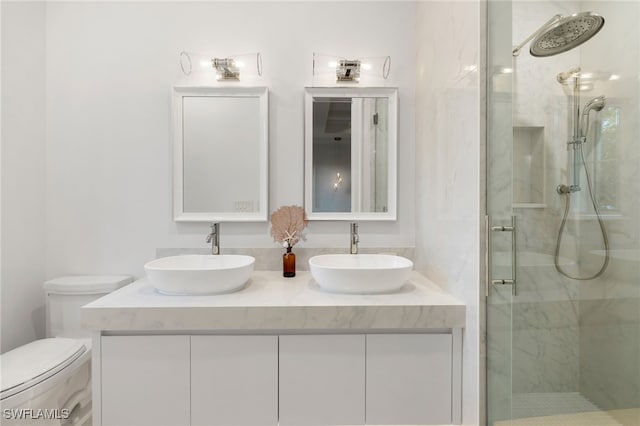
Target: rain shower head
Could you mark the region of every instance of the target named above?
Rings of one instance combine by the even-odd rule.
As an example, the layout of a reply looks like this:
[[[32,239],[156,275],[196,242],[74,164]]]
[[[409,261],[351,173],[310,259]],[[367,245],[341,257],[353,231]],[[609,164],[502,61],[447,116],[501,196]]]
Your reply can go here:
[[[530,52],[533,56],[540,57],[550,56],[567,51],[585,42],[595,35],[601,29],[604,24],[604,17],[591,12],[584,12],[561,18],[557,23],[552,25],[534,39],[530,47]]]
[[[512,52],[514,56],[518,55],[520,50],[529,40],[534,39],[530,46],[530,52],[532,56],[539,57],[543,57],[552,56],[569,50],[582,44],[598,33],[604,24],[604,18],[596,13],[588,12],[583,12],[568,16],[556,15],[544,24],[543,26],[530,36],[522,43],[514,48]]]

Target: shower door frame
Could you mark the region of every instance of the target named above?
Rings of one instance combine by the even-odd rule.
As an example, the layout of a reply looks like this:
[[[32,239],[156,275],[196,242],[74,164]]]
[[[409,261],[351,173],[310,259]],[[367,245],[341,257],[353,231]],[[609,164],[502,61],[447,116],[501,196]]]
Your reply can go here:
[[[498,209],[493,197],[491,184],[497,174],[508,172],[504,168],[512,169],[512,130],[508,133],[502,133],[502,148],[509,148],[502,151],[502,158],[492,157],[492,148],[496,148],[494,142],[496,130],[493,121],[497,115],[504,128],[513,128],[511,100],[513,95],[512,91],[498,97],[493,88],[498,84],[511,88],[511,77],[507,74],[500,74],[499,63],[508,61],[511,66],[511,12],[510,2],[496,2],[486,0],[481,2],[483,6],[481,20],[484,33],[481,60],[484,73],[481,86],[484,91],[486,101],[481,112],[484,126],[481,131],[485,160],[481,170],[483,187],[480,192],[485,195],[481,220],[481,245],[484,259],[480,263],[482,280],[480,293],[484,300],[482,304],[481,325],[484,336],[481,365],[482,382],[480,424],[493,424],[493,418],[512,419],[511,405],[512,331],[512,298],[517,288],[517,268],[515,260],[517,219],[513,213],[512,186],[512,179],[509,179],[509,187],[503,190],[501,205]],[[500,239],[499,244],[505,246],[504,236],[510,236],[511,261],[510,268],[497,272],[492,266],[492,244]],[[497,18],[496,8],[502,6],[506,8],[502,13],[509,13],[508,28],[501,28],[508,34],[507,43],[501,46],[503,51],[508,47],[509,57],[496,58],[497,52],[493,50],[497,42],[504,40],[496,32],[496,25],[502,25],[506,22]],[[503,366],[504,376],[498,376],[494,373],[496,365]],[[498,108],[508,111],[509,123],[504,123],[506,114],[499,114]],[[500,346],[504,351],[497,352],[496,342],[501,342]],[[495,412],[496,404],[503,410],[499,413]]]

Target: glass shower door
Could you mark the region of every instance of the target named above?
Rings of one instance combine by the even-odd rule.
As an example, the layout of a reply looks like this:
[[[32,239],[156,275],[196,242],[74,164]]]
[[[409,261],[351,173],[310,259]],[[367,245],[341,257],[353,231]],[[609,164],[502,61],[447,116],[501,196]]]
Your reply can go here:
[[[487,161],[486,281],[487,419],[489,425],[640,425],[640,178],[640,28],[640,2],[616,1],[488,1],[487,46]],[[583,44],[549,57],[534,57],[526,46],[515,57],[511,50],[556,15],[569,16],[593,11],[605,18],[604,29]],[[556,188],[575,185],[569,195]]]

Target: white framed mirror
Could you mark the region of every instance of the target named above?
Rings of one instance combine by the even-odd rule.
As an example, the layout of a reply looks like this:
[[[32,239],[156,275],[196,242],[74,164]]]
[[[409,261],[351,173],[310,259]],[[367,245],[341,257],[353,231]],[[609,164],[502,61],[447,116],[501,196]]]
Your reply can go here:
[[[366,221],[396,220],[397,184],[397,147],[398,93],[397,88],[305,88],[305,209],[310,220],[333,220]]]
[[[175,222],[260,222],[268,219],[268,89],[264,87],[197,87],[175,86],[173,92],[173,209]]]

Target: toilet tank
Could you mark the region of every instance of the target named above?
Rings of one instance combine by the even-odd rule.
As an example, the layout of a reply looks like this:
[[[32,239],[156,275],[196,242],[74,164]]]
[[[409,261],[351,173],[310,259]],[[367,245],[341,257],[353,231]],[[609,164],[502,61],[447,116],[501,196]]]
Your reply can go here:
[[[49,280],[44,283],[44,288],[46,295],[46,333],[48,337],[86,338],[90,337],[90,332],[81,328],[80,317],[80,308],[85,305],[123,286],[132,282],[132,277],[128,276],[67,276]]]

